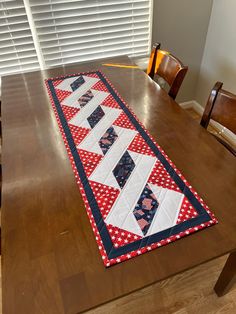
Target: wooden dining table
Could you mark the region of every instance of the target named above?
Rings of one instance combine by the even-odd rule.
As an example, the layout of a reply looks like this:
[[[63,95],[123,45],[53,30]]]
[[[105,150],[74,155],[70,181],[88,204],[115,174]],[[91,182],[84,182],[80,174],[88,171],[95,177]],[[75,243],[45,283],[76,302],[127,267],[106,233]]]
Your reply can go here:
[[[188,116],[186,112],[141,70],[135,67],[123,67],[105,66],[105,64],[135,65],[127,56],[91,62],[64,66],[47,70],[2,77],[2,136],[3,140],[2,163],[2,290],[3,314],[36,314],[40,313],[55,314],[65,313],[72,314],[83,312],[109,302],[191,268],[226,254],[231,254],[215,288],[218,295],[224,294],[232,283],[236,268],[236,159],[202,127]],[[104,267],[90,223],[68,157],[47,92],[44,79],[98,69],[104,73],[155,139],[182,173],[208,205],[218,219],[219,223],[172,243],[109,268]]]

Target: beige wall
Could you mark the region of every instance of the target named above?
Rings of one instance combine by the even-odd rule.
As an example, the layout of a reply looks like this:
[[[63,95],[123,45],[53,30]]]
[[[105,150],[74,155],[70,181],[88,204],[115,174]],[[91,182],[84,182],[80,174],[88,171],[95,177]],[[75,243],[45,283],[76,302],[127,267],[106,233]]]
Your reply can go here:
[[[236,0],[214,0],[213,5],[212,13],[210,21],[204,53],[196,91],[195,99],[203,106],[205,106],[209,93],[216,81],[222,81],[224,84],[224,88],[236,94],[236,15],[235,17],[236,9]]]
[[[153,25],[153,42],[161,42],[162,48],[171,51],[176,57],[180,58],[183,63],[189,66],[189,71],[184,81],[178,96],[177,101],[182,102],[194,99],[196,89],[196,85],[204,49],[206,36],[210,18],[213,0],[153,0],[154,4]]]

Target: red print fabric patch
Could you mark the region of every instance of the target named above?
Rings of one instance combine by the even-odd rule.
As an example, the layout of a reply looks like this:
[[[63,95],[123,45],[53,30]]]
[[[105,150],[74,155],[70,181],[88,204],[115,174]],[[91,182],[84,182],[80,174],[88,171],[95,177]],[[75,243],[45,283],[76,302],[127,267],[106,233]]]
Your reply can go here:
[[[108,267],[167,244],[218,222],[207,206],[178,170],[161,148],[154,140],[101,71],[95,71],[48,79],[46,83],[49,95],[77,182],[80,189],[104,265]]]

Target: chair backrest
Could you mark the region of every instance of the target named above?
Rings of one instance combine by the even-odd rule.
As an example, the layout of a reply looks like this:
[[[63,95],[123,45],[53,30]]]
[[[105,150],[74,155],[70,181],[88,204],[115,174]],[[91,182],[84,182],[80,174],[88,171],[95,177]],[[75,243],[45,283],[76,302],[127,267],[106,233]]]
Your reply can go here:
[[[168,52],[160,49],[160,43],[157,44],[155,44],[152,50],[147,71],[147,74],[153,79],[155,74],[163,78],[168,84],[170,88],[169,91],[169,95],[174,99],[175,99],[189,67],[183,65],[182,62]]]
[[[236,95],[222,89],[223,83],[217,82],[213,88],[207,102],[201,121],[201,125],[206,129],[208,125],[211,118],[225,127],[231,131],[236,134]]]

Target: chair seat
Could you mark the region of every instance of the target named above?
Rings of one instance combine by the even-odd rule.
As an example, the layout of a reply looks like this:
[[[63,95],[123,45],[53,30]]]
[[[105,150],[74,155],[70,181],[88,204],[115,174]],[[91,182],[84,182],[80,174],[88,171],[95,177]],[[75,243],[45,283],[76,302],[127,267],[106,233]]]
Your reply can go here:
[[[228,149],[226,150],[229,150],[236,158],[236,149],[234,149],[231,145],[221,138],[215,134],[214,134],[210,132],[217,140],[218,141]]]

